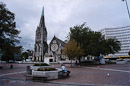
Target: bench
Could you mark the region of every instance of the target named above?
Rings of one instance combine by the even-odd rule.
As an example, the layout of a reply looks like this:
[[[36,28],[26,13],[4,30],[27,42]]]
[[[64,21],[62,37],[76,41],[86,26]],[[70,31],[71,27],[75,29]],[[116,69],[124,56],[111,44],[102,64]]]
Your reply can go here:
[[[30,74],[25,74],[26,80],[26,81],[30,79],[32,79],[33,76]]]
[[[26,80],[27,82],[27,80],[32,78],[32,71],[29,65],[28,67],[27,65],[26,70],[26,75],[25,73]]]
[[[60,79],[65,78],[69,77],[70,71],[65,72],[63,71],[59,71],[58,76],[58,78],[62,78]]]

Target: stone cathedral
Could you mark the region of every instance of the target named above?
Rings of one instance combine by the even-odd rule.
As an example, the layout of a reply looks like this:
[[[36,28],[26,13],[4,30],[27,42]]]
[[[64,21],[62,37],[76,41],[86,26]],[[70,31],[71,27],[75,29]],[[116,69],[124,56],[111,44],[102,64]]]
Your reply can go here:
[[[39,25],[36,30],[35,41],[34,50],[34,54],[33,61],[44,61],[44,57],[45,53],[47,50],[47,32],[45,24],[44,13],[44,7],[42,10],[42,13]]]
[[[45,24],[44,7],[42,10],[41,20],[40,18],[40,23],[36,30],[35,40],[34,51],[34,55],[32,60],[35,61],[43,62],[45,59],[46,58],[53,57],[52,63],[53,62],[58,62],[60,60],[64,60],[66,56],[66,55],[63,54],[63,50],[65,46],[65,42],[64,42],[56,37],[55,35],[48,46],[47,41],[47,32]]]

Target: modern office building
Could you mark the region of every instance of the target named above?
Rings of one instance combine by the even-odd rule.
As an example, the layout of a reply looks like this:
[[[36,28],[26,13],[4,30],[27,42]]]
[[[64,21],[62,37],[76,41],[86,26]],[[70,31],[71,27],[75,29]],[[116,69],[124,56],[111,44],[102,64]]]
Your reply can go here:
[[[130,26],[125,26],[127,27],[121,27],[113,28],[109,28],[101,29],[100,32],[103,33],[101,34],[105,36],[105,39],[112,38],[116,38],[119,42],[120,40],[121,46],[121,50],[117,53],[108,55],[112,57],[123,56],[127,56],[129,51],[130,51]]]

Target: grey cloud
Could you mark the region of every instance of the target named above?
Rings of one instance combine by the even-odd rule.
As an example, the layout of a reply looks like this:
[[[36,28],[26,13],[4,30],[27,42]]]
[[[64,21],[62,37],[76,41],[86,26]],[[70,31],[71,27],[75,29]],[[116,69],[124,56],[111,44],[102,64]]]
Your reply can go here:
[[[83,23],[83,22],[87,22],[87,25],[93,30],[98,30],[103,28],[112,27],[126,26],[130,25],[130,21],[128,18],[128,16],[126,8],[125,3],[120,0],[2,0],[12,12],[14,12],[16,16],[16,18],[17,28],[22,31],[21,32],[20,36],[22,37],[21,44],[26,48],[28,48],[29,44],[31,44],[33,45],[35,41],[35,33],[36,29],[39,24],[40,19],[42,10],[43,5],[44,6],[45,12],[45,21],[48,33],[48,44],[54,35],[63,40],[65,40],[67,35],[68,35],[70,27],[72,27],[75,25],[79,25]],[[126,0],[128,1],[129,8],[130,6],[130,1]],[[33,46],[30,47],[33,49]]]

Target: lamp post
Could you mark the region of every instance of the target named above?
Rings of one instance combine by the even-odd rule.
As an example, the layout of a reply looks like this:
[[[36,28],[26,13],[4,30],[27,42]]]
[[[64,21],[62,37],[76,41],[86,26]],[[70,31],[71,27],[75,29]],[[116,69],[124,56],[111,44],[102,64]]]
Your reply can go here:
[[[30,45],[32,44],[29,44],[29,51],[30,49]]]
[[[128,5],[127,0],[123,0],[121,1],[125,1],[128,13],[129,17],[130,20],[130,14]]]
[[[32,44],[29,44],[29,47],[28,56],[30,56],[30,45]]]

